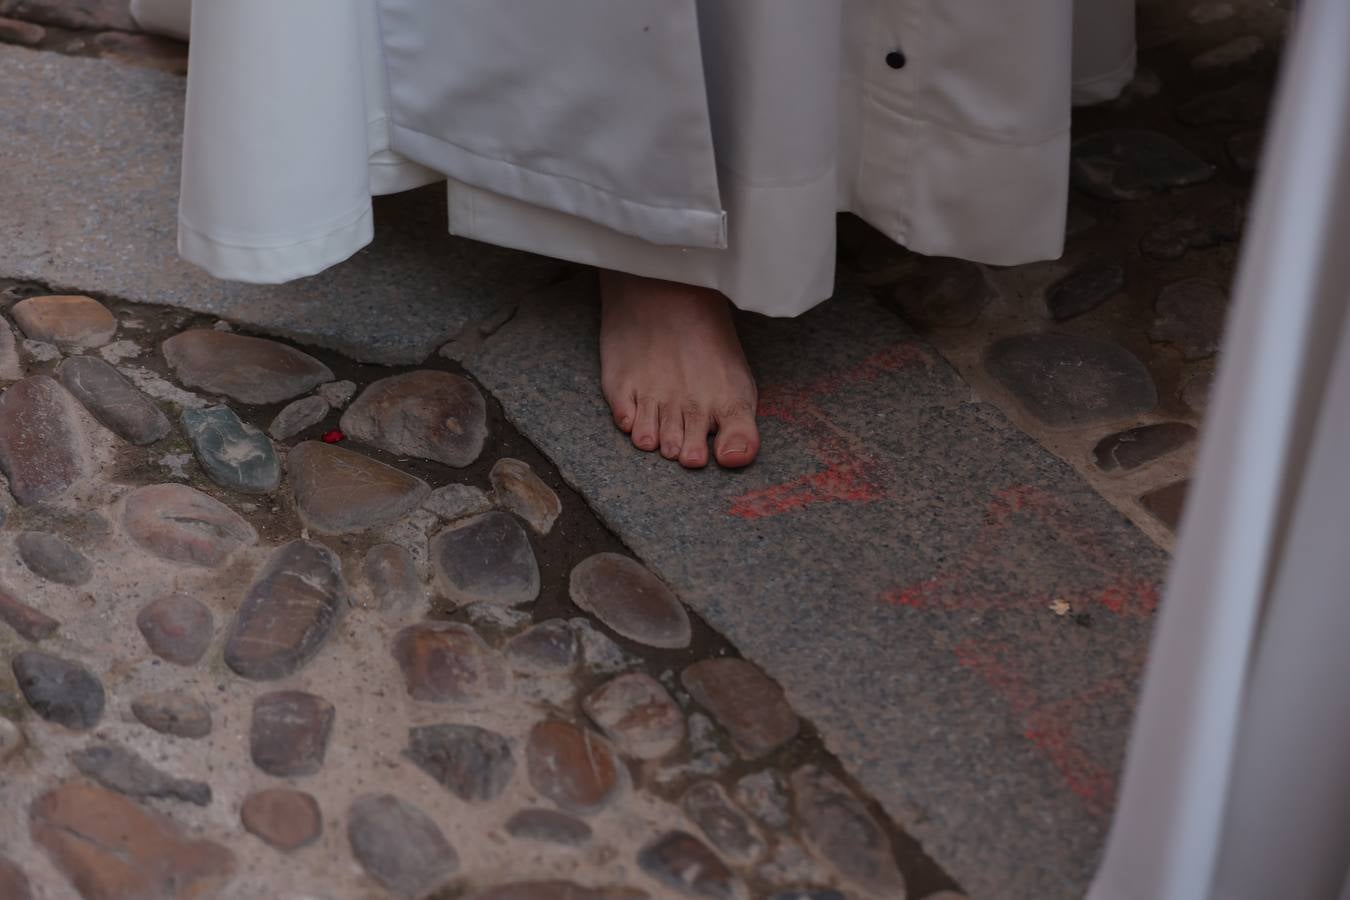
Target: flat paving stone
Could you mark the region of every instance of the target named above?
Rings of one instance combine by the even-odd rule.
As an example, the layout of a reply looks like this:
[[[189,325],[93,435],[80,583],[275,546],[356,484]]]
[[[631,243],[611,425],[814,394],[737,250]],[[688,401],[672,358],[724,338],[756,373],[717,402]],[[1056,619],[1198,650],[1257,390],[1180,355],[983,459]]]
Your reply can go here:
[[[569,595],[573,603],[621,635],[645,645],[661,648],[681,648],[689,645],[692,635],[688,614],[672,591],[651,572],[635,560],[615,553],[600,553],[582,561],[570,572]]]
[[[739,753],[749,759],[761,757],[781,747],[797,735],[801,724],[786,700],[780,686],[747,660],[727,657],[700,661],[685,668],[681,674],[681,683],[697,703],[709,712],[730,735]]]
[[[215,895],[230,882],[237,868],[233,852],[218,843],[192,838],[169,818],[144,807],[123,796],[87,782],[73,781],[38,796],[28,809],[32,840],[46,851],[54,864],[87,900],[129,900],[154,897],[203,898]],[[171,885],[175,893],[165,894],[165,885]]]
[[[235,412],[227,406],[215,406],[202,409],[184,409],[181,414],[182,425],[199,463],[213,481],[228,490],[250,493],[269,493],[279,486],[281,475],[280,463],[269,440],[260,430],[241,421]]]
[[[948,328],[972,324],[997,293],[982,266],[969,261],[942,257],[924,259],[894,285],[891,291],[891,303],[904,319],[919,328]]]
[[[500,653],[490,648],[470,626],[457,623],[424,623],[406,628],[399,632],[394,641],[393,654],[403,674],[407,693],[415,700],[443,703],[470,704],[488,701],[510,691],[511,675]]]
[[[1033,334],[1003,338],[986,351],[985,368],[1031,415],[1049,427],[1082,426],[1136,416],[1152,410],[1157,404],[1157,390],[1147,368],[1131,352],[1117,345],[1085,337],[1055,334]]]
[[[1214,176],[1215,168],[1169,137],[1158,132],[1130,129],[1120,129],[1097,133],[1076,140],[1072,145],[1071,178],[1074,187],[1091,195],[1110,200],[1131,200],[1159,191],[1178,188],[1207,181]]]
[[[361,565],[362,580],[375,608],[386,610],[406,610],[416,608],[423,599],[423,585],[415,561],[409,551],[401,545],[390,543],[382,543],[371,547],[363,557]]]
[[[287,466],[301,517],[311,529],[331,534],[353,533],[396,521],[419,506],[430,489],[421,479],[359,453],[316,441],[305,441],[293,448],[288,455]]]
[[[1125,284],[1124,268],[1116,263],[1097,263],[1082,265],[1046,289],[1046,304],[1051,317],[1058,322],[1081,315],[1096,308],[1121,292]]]
[[[621,675],[605,683],[585,697],[581,705],[586,713],[623,755],[644,760],[658,759],[674,751],[683,743],[686,731],[683,713],[660,682],[645,673],[634,672]]]
[[[291,399],[333,379],[333,375],[327,366],[305,353],[275,341],[210,329],[193,329],[166,339],[161,346],[162,353],[183,386],[221,395],[246,404],[271,404]]]
[[[1161,487],[1144,494],[1139,501],[1142,507],[1173,531],[1177,531],[1180,524],[1189,487],[1189,481],[1183,481]]]
[[[131,538],[142,548],[162,559],[210,568],[220,566],[237,550],[255,543],[258,535],[250,524],[227,506],[206,494],[186,485],[167,483],[137,488],[127,496],[123,509],[123,524]]]
[[[514,669],[535,674],[568,672],[575,668],[578,660],[578,640],[575,631],[565,619],[551,619],[536,624],[508,641],[504,648],[507,660]]]
[[[732,864],[740,866],[753,865],[765,856],[768,847],[756,826],[745,813],[738,809],[721,785],[714,781],[702,780],[691,785],[681,798],[680,804],[687,817],[701,830],[711,845],[717,848],[721,856]]]
[[[265,680],[281,678],[298,670],[317,654],[341,614],[347,595],[339,558],[329,548],[304,540],[294,540],[276,549],[257,576],[238,609],[224,651],[224,660],[233,671],[247,679]]]
[[[172,690],[144,694],[133,700],[131,706],[133,714],[142,724],[158,732],[172,736],[193,739],[203,738],[211,733],[213,724],[210,707],[204,702],[185,692]]]
[[[549,720],[535,724],[530,732],[526,748],[526,765],[531,785],[542,795],[570,814],[586,816],[594,815],[608,806],[624,791],[627,781],[627,771],[607,740],[588,729],[560,720]]]
[[[745,886],[711,848],[687,832],[673,831],[662,836],[642,849],[638,856],[638,863],[642,870],[665,886],[684,896],[725,900],[739,900],[748,896]]]
[[[905,881],[897,866],[889,839],[882,827],[855,796],[834,777],[812,766],[804,766],[795,771],[791,777],[796,812],[803,839],[814,853],[831,864],[841,876],[867,890],[882,896],[905,897]]]
[[[74,399],[55,379],[37,374],[13,383],[0,394],[0,468],[8,479],[11,494],[22,506],[58,498],[89,472],[87,440],[76,418]]]
[[[412,804],[391,795],[364,795],[353,802],[348,812],[347,835],[353,855],[373,879],[398,896],[408,898],[420,897],[438,886],[459,869],[458,855],[431,818]]]
[[[589,842],[593,833],[591,827],[583,820],[555,810],[536,808],[519,810],[507,820],[504,827],[508,834],[517,839],[551,843],[574,847],[581,846]]]
[[[1093,461],[1104,471],[1130,471],[1164,456],[1190,443],[1195,439],[1197,432],[1195,427],[1186,423],[1166,422],[1137,427],[1108,436],[1100,441],[1093,450]]]
[[[25,639],[32,642],[40,641],[54,634],[61,625],[57,620],[17,598],[10,589],[0,585],[0,619]]]
[[[409,745],[404,754],[421,769],[461,799],[470,803],[486,803],[498,797],[510,783],[516,768],[516,762],[509,739],[490,730],[470,725],[436,724],[412,727],[409,732]]]
[[[528,464],[517,459],[503,458],[495,463],[490,472],[490,479],[497,503],[526,521],[535,532],[542,535],[548,534],[562,510],[561,502],[556,493],[544,483]]]
[[[119,744],[104,741],[69,753],[72,763],[79,772],[106,788],[128,796],[139,798],[155,798],[179,800],[201,806],[209,805],[212,798],[211,787],[204,782],[174,777],[156,768],[133,751]]]
[[[492,501],[483,490],[474,486],[459,484],[449,484],[432,490],[423,501],[423,507],[443,519],[452,521],[487,511],[492,508]]]
[[[172,428],[169,419],[157,405],[111,364],[97,357],[77,356],[63,360],[56,370],[57,379],[89,412],[97,421],[128,442],[142,446],[152,444],[168,435]]]
[[[78,586],[87,583],[93,575],[93,567],[88,558],[62,537],[47,532],[25,531],[16,535],[14,541],[20,559],[29,570],[45,580],[71,586]]]
[[[456,467],[465,467],[479,457],[487,435],[486,406],[483,396],[470,381],[454,374],[432,370],[419,370],[382,379],[368,386],[345,411],[340,422],[341,430],[354,439],[398,455],[425,458]]]
[[[286,440],[322,422],[330,411],[330,404],[321,396],[308,396],[293,401],[278,412],[269,425],[267,431],[272,438],[279,441]]]
[[[1157,318],[1149,332],[1150,340],[1177,345],[1186,360],[1205,359],[1215,354],[1219,348],[1228,306],[1228,294],[1221,286],[1202,278],[1190,278],[1166,286],[1160,292],[1156,303]]]
[[[161,658],[178,665],[194,666],[204,655],[209,647],[214,634],[214,617],[209,607],[194,597],[179,593],[165,596],[150,602],[138,612],[136,624],[152,652]]]
[[[515,518],[505,512],[493,511],[453,523],[430,540],[430,553],[436,586],[446,598],[461,606],[479,602],[505,606],[515,606],[535,601],[540,589],[539,567],[528,537]]]
[[[300,690],[285,690],[259,695],[253,703],[250,731],[250,756],[257,767],[268,774],[280,777],[312,775],[322,767],[335,717],[335,707],[323,697]]]
[[[8,900],[33,900],[31,885],[27,877],[17,864],[0,855],[0,896]]]
[[[240,808],[241,823],[246,830],[278,850],[289,852],[314,843],[322,834],[322,818],[319,805],[313,796],[302,791],[282,788],[273,788],[253,792],[245,797]]]
[[[91,671],[82,665],[41,651],[25,650],[14,655],[11,665],[18,686],[28,704],[41,718],[73,730],[84,730],[94,727],[101,720],[105,704],[105,693],[102,683]]]
[[[64,348],[86,349],[100,346],[110,341],[116,331],[117,320],[105,306],[89,297],[74,295],[28,297],[12,307],[11,314],[19,327],[28,338],[54,344]]]
[[[651,896],[644,891],[631,888],[611,886],[593,888],[562,880],[516,882],[495,886],[473,894],[470,900],[647,900]]]

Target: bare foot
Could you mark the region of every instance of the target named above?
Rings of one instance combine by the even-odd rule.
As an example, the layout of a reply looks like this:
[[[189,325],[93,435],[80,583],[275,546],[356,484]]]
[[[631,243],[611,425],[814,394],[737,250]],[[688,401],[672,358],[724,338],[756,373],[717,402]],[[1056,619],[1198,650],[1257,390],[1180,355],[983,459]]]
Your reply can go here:
[[[663,456],[691,469],[708,464],[708,435],[715,432],[714,456],[722,467],[742,467],[753,461],[760,447],[755,418],[757,389],[731,319],[730,304],[720,293],[707,289],[606,271],[601,276],[603,310],[600,342],[603,390],[617,426],[630,435],[635,446],[646,451],[659,450]]]

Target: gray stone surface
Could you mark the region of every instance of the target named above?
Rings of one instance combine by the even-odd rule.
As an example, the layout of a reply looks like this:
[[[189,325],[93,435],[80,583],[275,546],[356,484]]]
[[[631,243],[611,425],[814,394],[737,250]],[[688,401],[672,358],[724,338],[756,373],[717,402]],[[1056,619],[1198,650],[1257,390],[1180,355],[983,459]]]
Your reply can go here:
[[[41,134],[43,139],[6,142],[5,203],[0,205],[0,276],[42,281],[61,289],[80,289],[203,311],[338,350],[364,361],[390,363],[420,362],[458,331],[490,316],[504,291],[547,280],[556,263],[447,236],[444,188],[437,186],[376,201],[376,237],[372,245],[327,273],[279,286],[220,282],[177,258],[175,238],[184,80],[169,73],[0,45],[0,102],[10,134]]]
[[[420,897],[452,875],[459,866],[458,856],[433,820],[418,808],[391,795],[366,795],[357,799],[349,809],[347,833],[352,852],[367,873],[382,885],[397,895],[408,898]]]
[[[245,423],[227,406],[215,406],[204,409],[185,409],[180,416],[183,428],[200,464],[212,480],[226,489],[249,493],[268,493],[280,484],[281,470],[280,463],[268,438],[258,429]]]
[[[774,677],[866,788],[975,896],[1035,898],[1084,894],[1104,833],[1165,556],[1075,474],[986,405],[971,402],[969,389],[895,318],[851,289],[793,323],[745,316],[741,326],[760,379],[764,456],[746,472],[686,472],[653,455],[638,454],[610,422],[599,387],[593,348],[596,317],[588,283],[548,291],[527,303],[466,365],[624,541],[714,627]],[[1052,615],[1046,607],[1060,595],[1093,614],[1091,629]],[[1037,723],[1054,727],[1048,739],[1031,728]]]
[[[409,734],[409,745],[404,754],[420,768],[462,800],[472,803],[485,803],[498,797],[509,783],[516,769],[516,762],[509,739],[498,733],[472,725],[436,724],[412,727]]]
[[[70,759],[78,771],[105,787],[128,796],[136,797],[173,799],[204,806],[210,803],[212,795],[210,787],[204,782],[174,777],[156,768],[132,750],[112,742],[98,742],[71,753]]]
[[[15,536],[15,546],[24,565],[35,574],[46,580],[70,586],[77,586],[85,583],[93,576],[93,567],[88,558],[62,537],[47,532],[25,531]]]
[[[57,376],[61,383],[101,423],[129,442],[139,445],[151,444],[167,435],[172,428],[168,418],[160,408],[107,361],[93,357],[80,356],[64,360],[57,369]]]

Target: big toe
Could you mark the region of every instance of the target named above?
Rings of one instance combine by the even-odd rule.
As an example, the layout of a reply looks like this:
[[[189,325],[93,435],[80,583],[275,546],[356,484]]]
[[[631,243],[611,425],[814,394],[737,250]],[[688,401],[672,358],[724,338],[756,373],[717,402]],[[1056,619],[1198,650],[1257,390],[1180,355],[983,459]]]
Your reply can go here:
[[[744,467],[754,461],[759,450],[759,436],[753,412],[753,406],[719,418],[717,435],[714,445],[714,454],[719,465],[726,468],[735,468]]]

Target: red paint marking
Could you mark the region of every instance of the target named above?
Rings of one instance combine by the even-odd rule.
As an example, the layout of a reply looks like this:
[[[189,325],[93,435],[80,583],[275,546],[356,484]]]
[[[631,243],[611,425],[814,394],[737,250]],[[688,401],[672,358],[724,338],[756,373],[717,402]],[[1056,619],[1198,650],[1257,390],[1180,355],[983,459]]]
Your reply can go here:
[[[1033,744],[1059,772],[1069,790],[1095,815],[1107,816],[1112,808],[1116,790],[1116,781],[1111,771],[1101,764],[1075,740],[1073,733],[1084,712],[1124,690],[1117,681],[1106,681],[1090,687],[1060,701],[1049,703],[1042,701],[1029,678],[1019,668],[1000,659],[998,647],[976,641],[966,641],[953,648],[953,654],[960,665],[976,674],[998,694],[1022,721],[1023,736]]]
[[[329,444],[334,444],[343,440],[345,436],[341,430],[334,429],[324,433],[321,437],[322,441]]]
[[[771,418],[804,430],[821,470],[745,493],[733,499],[728,514],[747,520],[779,515],[820,503],[867,503],[885,499],[888,495],[876,473],[880,467],[861,439],[839,428],[817,400],[855,384],[876,382],[881,376],[915,365],[932,366],[933,356],[919,344],[905,343],[881,350],[847,369],[803,385],[764,386],[761,391],[757,414],[763,418]]]
[[[730,515],[745,519],[754,519],[777,515],[817,503],[831,501],[854,503],[880,500],[886,497],[884,490],[867,480],[866,466],[853,463],[832,466],[822,471],[793,480],[743,494],[736,498],[729,510]]]

